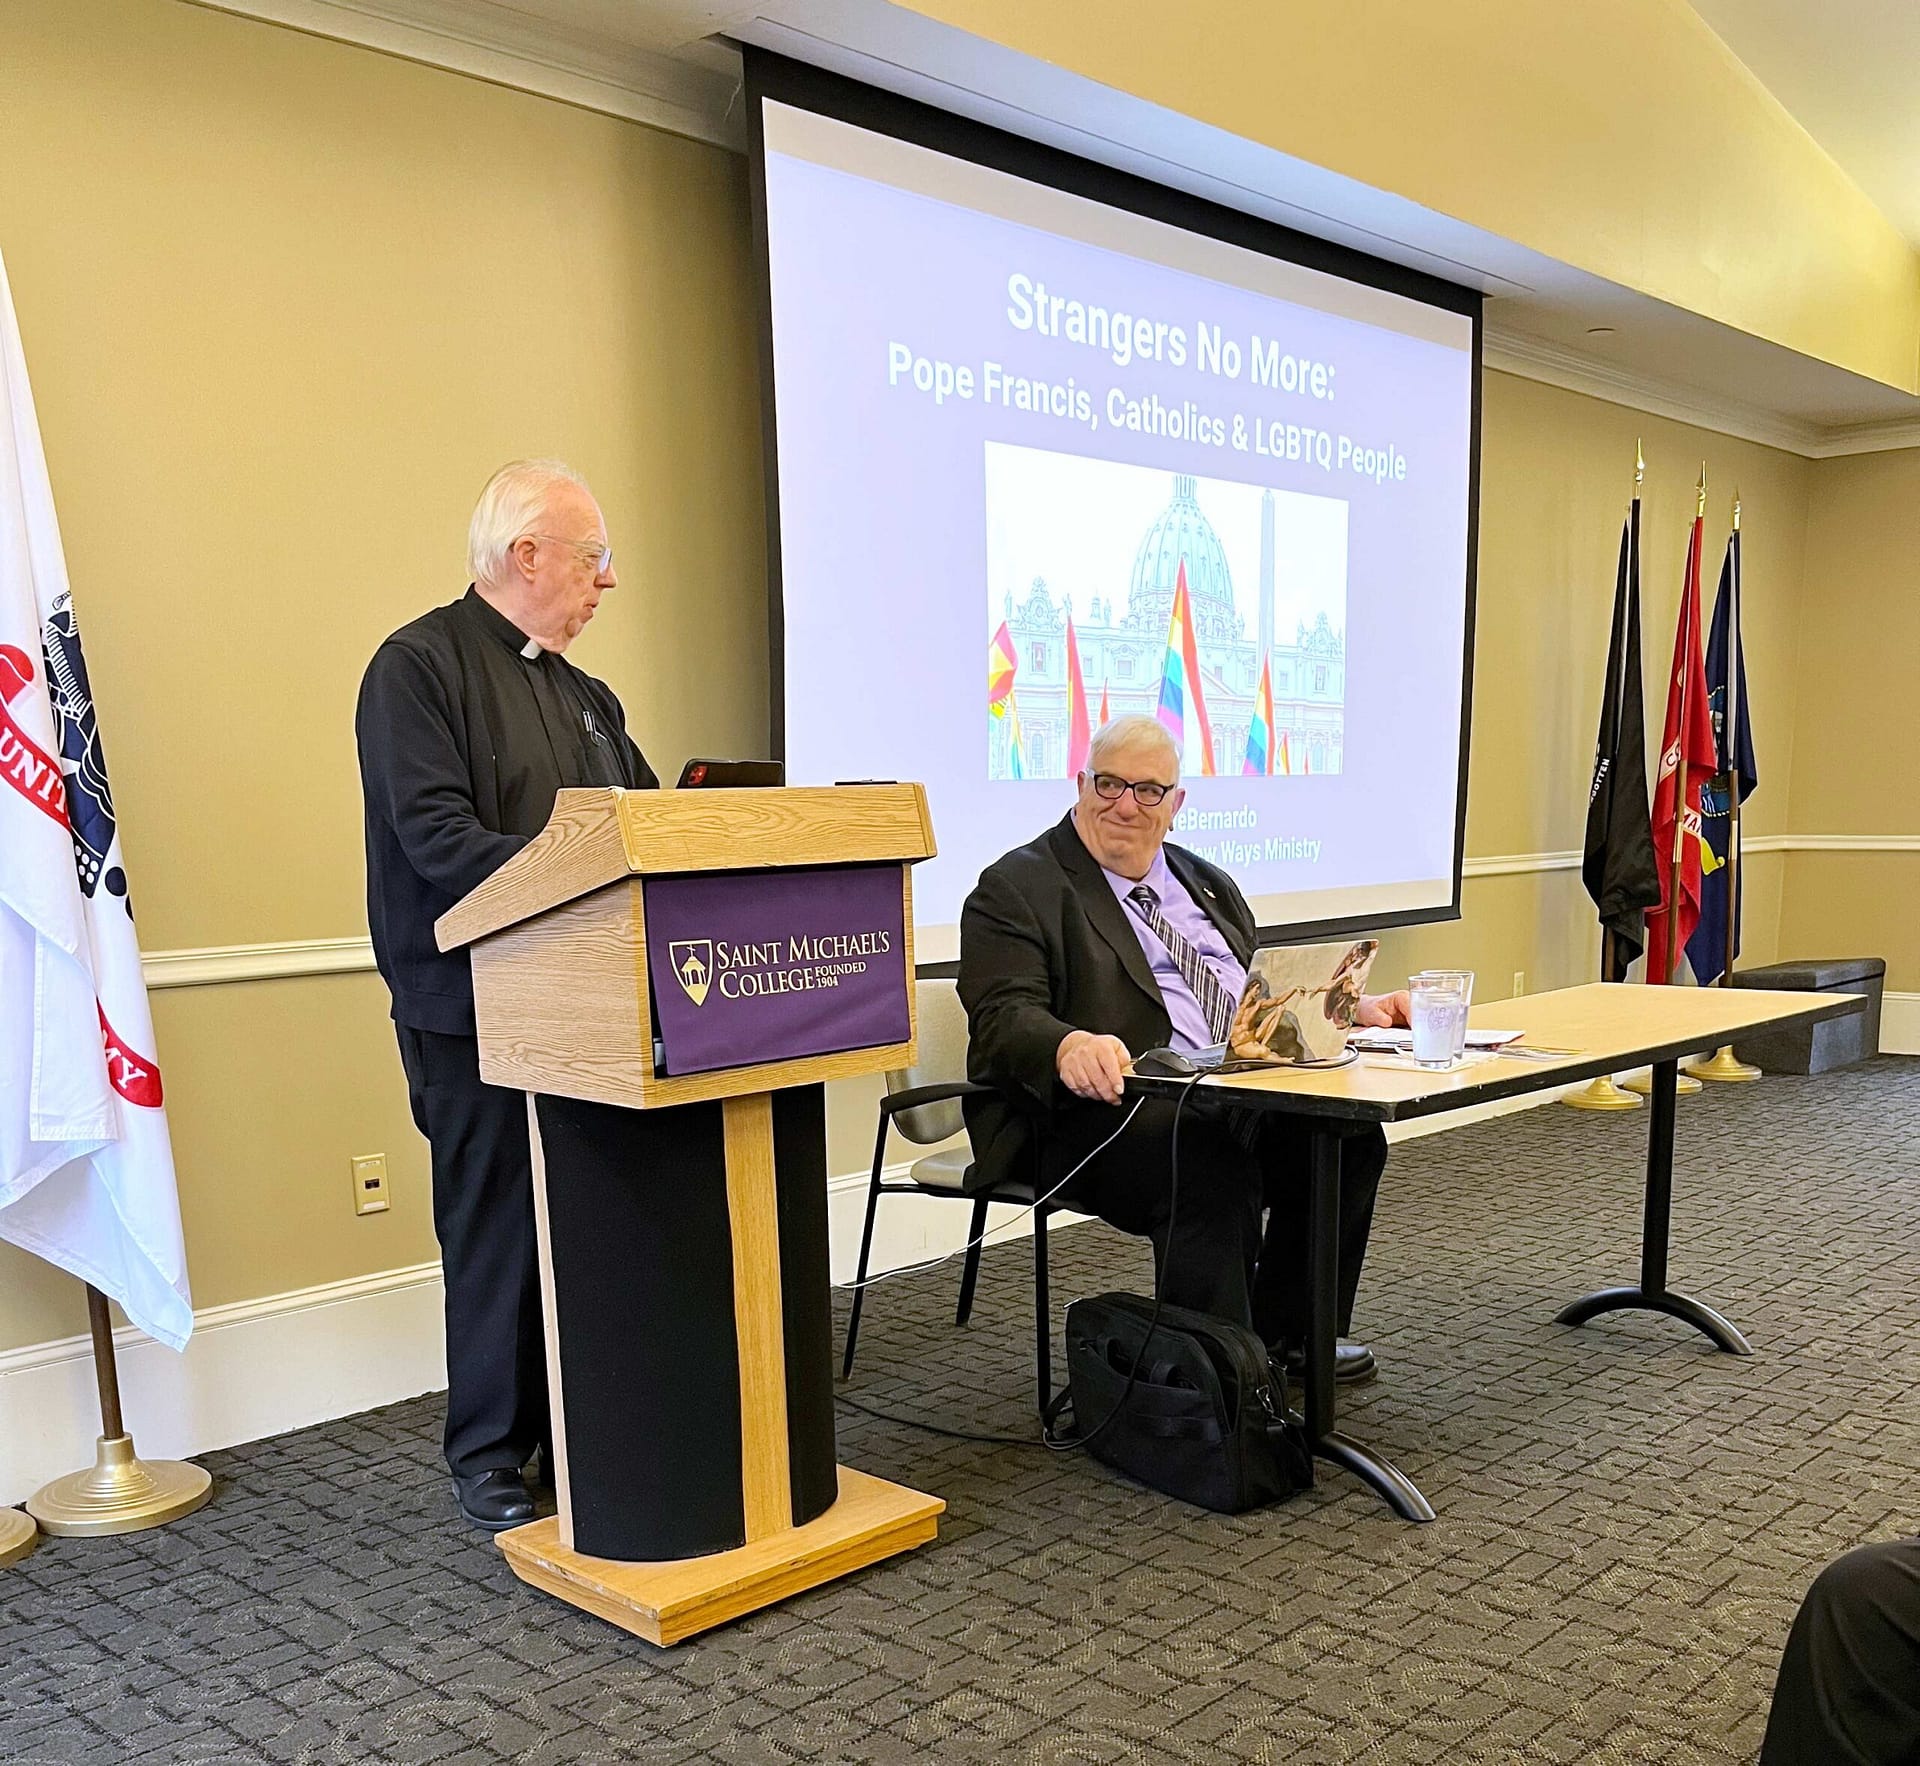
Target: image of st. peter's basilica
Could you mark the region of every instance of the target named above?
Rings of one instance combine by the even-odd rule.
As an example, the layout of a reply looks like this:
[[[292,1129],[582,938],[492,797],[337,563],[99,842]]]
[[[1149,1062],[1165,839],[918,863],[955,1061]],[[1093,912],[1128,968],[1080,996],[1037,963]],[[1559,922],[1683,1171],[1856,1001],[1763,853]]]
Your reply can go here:
[[[1216,774],[1243,774],[1263,657],[1271,666],[1273,772],[1321,775],[1341,772],[1344,723],[1347,507],[1344,501],[995,443],[987,446],[988,632],[1006,628],[1016,662],[1009,713],[987,718],[989,778],[1061,778],[1067,774],[1069,717],[1066,636],[1071,618],[1092,725],[1128,713],[1156,713],[1176,583],[1184,563]]]

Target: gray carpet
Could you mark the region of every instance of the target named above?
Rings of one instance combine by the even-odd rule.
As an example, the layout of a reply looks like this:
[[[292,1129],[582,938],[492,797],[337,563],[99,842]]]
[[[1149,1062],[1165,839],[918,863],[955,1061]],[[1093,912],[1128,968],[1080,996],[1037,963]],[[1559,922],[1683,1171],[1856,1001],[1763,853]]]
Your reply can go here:
[[[1673,1282],[1727,1311],[1757,1345],[1752,1360],[1719,1355],[1681,1324],[1642,1314],[1569,1331],[1552,1323],[1558,1304],[1636,1270],[1644,1121],[1547,1108],[1403,1145],[1389,1166],[1361,1307],[1384,1377],[1343,1406],[1349,1430],[1394,1456],[1440,1509],[1437,1525],[1405,1526],[1342,1473],[1280,1508],[1232,1520],[1190,1510],[1126,1484],[1080,1456],[957,1442],[843,1412],[843,1459],[946,1497],[951,1507],[937,1544],[664,1654],[519,1586],[488,1541],[455,1523],[436,1460],[437,1401],[418,1401],[214,1456],[215,1504],[174,1528],[121,1540],[51,1541],[0,1580],[0,1757],[21,1762],[902,1761],[920,1756],[1017,1761],[1719,1762],[1753,1758],[1788,1620],[1815,1568],[1850,1545],[1920,1526],[1920,1064],[1884,1059],[1850,1073],[1713,1090],[1681,1106]],[[866,1403],[987,1430],[1029,1428],[1029,1252],[1016,1243],[988,1255],[973,1327],[952,1329],[953,1269],[883,1285],[871,1298],[852,1393]],[[1058,1296],[1148,1282],[1143,1247],[1094,1224],[1055,1235]]]

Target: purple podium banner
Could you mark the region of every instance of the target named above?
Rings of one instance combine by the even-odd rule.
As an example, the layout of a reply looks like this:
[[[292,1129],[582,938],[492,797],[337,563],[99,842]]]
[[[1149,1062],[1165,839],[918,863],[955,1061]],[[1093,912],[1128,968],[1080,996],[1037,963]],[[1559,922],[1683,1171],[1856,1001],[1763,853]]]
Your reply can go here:
[[[847,868],[736,872],[650,879],[643,886],[648,969],[664,1074],[683,1075],[907,1041],[910,1031],[902,866],[881,865]]]

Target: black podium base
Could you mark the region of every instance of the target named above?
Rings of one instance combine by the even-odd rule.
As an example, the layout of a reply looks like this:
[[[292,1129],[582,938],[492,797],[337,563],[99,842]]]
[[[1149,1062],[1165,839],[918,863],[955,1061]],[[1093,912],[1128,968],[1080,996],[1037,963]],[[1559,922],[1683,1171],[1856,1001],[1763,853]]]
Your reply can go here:
[[[562,1534],[576,1552],[602,1559],[659,1563],[740,1548],[750,1537],[742,1414],[743,1370],[728,1173],[729,1140],[721,1101],[639,1110],[542,1094],[534,1098],[534,1158]],[[823,1088],[814,1084],[770,1093],[778,1267],[778,1341],[783,1363],[785,1450],[794,1527],[817,1519],[834,1503],[837,1489],[833,1416]]]

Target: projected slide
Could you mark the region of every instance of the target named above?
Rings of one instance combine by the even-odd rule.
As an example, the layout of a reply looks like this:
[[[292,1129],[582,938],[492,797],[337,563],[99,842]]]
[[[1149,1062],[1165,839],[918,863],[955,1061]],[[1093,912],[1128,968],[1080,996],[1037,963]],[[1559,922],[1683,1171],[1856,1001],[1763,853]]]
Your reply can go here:
[[[1472,321],[1462,313],[1286,262],[767,98],[763,110],[783,630],[784,753],[793,783],[915,778],[928,785],[940,856],[915,870],[921,960],[949,957],[960,906],[983,865],[1065,814],[1090,736],[1107,718],[1143,711],[1175,734],[1187,797],[1173,837],[1232,871],[1269,926],[1420,912],[1450,903],[1459,805],[1472,411]]]
[[[1090,733],[1111,716],[1142,714],[1161,718],[1181,743],[1186,775],[1330,775],[1342,770],[1347,505],[1346,501],[989,442],[986,449],[987,622],[1004,661],[990,670],[987,692],[987,777],[996,780],[1072,778],[1083,768]],[[1200,692],[1185,690],[1186,636],[1191,631]]]

